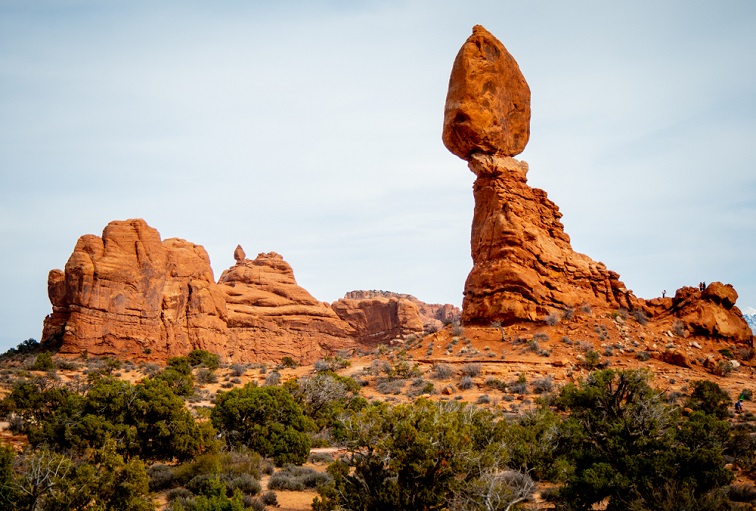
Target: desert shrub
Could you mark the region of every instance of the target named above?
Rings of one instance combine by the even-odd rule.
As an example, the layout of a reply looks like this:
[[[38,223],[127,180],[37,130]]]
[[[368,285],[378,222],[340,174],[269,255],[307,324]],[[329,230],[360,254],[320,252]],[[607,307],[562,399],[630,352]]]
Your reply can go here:
[[[156,463],[147,469],[147,474],[149,478],[149,487],[151,491],[159,491],[176,486],[176,478],[174,474],[173,468],[167,465]]]
[[[476,399],[476,404],[487,404],[491,402],[491,398],[486,394],[482,394]]]
[[[309,455],[308,462],[315,464],[330,463],[334,461],[334,459],[332,455],[328,453],[324,452],[314,452]]]
[[[157,364],[153,363],[146,363],[141,367],[142,372],[148,377],[153,377],[159,373],[161,369]]]
[[[264,383],[264,385],[269,386],[275,386],[279,384],[281,379],[281,374],[277,371],[271,371],[271,372],[267,374]]]
[[[753,394],[751,390],[746,388],[744,388],[739,395],[739,397],[745,401],[750,401],[752,398]]]
[[[396,395],[401,393],[406,383],[406,380],[389,378],[384,378],[379,381],[376,386],[376,390],[380,393],[385,395],[392,394]]]
[[[452,323],[451,330],[451,335],[455,337],[459,337],[460,336],[464,333],[464,329],[462,325],[458,322],[457,323],[456,321]]]
[[[557,324],[559,322],[560,318],[558,313],[556,312],[552,312],[544,318],[544,322],[549,326],[553,326]]]
[[[298,365],[296,361],[290,356],[283,356],[279,364],[281,368],[294,368],[298,367]]]
[[[192,367],[203,366],[211,370],[216,370],[219,366],[220,359],[219,355],[208,352],[210,351],[199,349],[194,349],[186,357]]]
[[[452,509],[452,502],[458,497],[473,497],[487,480],[485,474],[498,473],[500,457],[495,454],[502,451],[506,444],[493,427],[492,413],[475,407],[468,407],[453,401],[435,402],[421,399],[410,405],[396,405],[376,404],[362,410],[348,419],[350,427],[344,429],[344,441],[349,453],[327,469],[334,479],[333,483],[318,488],[320,497],[313,502],[313,511],[340,509],[384,510],[429,510]],[[444,462],[439,464],[438,449],[442,449]]]
[[[708,380],[697,380],[690,382],[693,390],[685,406],[694,410],[698,410],[715,416],[719,419],[724,419],[729,417],[729,410],[732,403],[729,394],[725,391],[715,382]]]
[[[454,370],[451,365],[440,363],[434,363],[431,369],[431,373],[430,377],[439,380],[448,379],[454,376]]]
[[[726,358],[730,359],[734,359],[735,357],[730,348],[724,348],[718,350],[719,353]]]
[[[176,488],[169,490],[166,494],[166,499],[169,503],[180,499],[187,500],[191,499],[193,497],[193,493],[189,490],[185,488]]]
[[[685,324],[685,323],[678,319],[673,324],[673,332],[679,337],[683,337],[685,336],[687,332],[687,328]]]
[[[472,379],[472,378],[468,376],[464,376],[457,384],[456,386],[461,390],[468,390],[474,387],[474,383]]]
[[[597,350],[589,349],[585,354],[582,363],[583,366],[589,369],[594,369],[599,365],[600,361],[600,354]]]
[[[502,392],[505,392],[507,388],[507,383],[494,377],[488,377],[483,384],[487,387],[498,390]]]
[[[539,394],[550,392],[553,390],[553,382],[551,376],[547,375],[545,377],[533,380],[531,384],[534,393]]]
[[[734,502],[752,502],[756,501],[756,489],[753,485],[745,484],[735,484],[737,485],[732,485],[727,489],[728,498]]]
[[[260,482],[251,475],[247,473],[236,475],[230,477],[226,480],[227,490],[231,495],[236,488],[243,493],[249,495],[256,495],[261,492],[262,488]]]
[[[713,366],[710,369],[712,373],[718,376],[725,377],[729,375],[733,370],[733,365],[727,360],[720,360]]]
[[[568,307],[562,312],[562,318],[566,321],[570,321],[574,316],[575,312],[574,308]]]
[[[507,384],[507,388],[511,393],[523,395],[528,393],[528,387],[527,378],[525,374],[521,373],[516,380]]]
[[[280,387],[274,386],[258,387],[249,384],[226,392],[219,392],[216,398],[216,404],[211,413],[212,423],[219,429],[229,445],[244,445],[266,457],[274,458],[276,464],[295,463],[300,464],[306,461],[310,448],[310,440],[305,431],[311,427],[311,421],[305,417],[301,409],[289,392]]]
[[[275,472],[269,479],[268,486],[268,490],[282,490],[301,491],[305,489],[310,489],[330,483],[333,479],[330,474],[316,471],[312,468],[298,467],[287,465],[281,470]]]
[[[169,387],[149,379],[135,385],[108,377],[102,376],[94,379],[86,395],[81,395],[64,388],[41,388],[31,383],[19,383],[2,402],[3,408],[9,407],[24,419],[30,443],[35,446],[46,444],[59,451],[80,453],[90,449],[104,448],[110,438],[118,440],[115,445],[117,454],[129,458],[135,456],[150,460],[190,458],[212,444],[211,438],[215,433],[209,425],[198,423],[186,408],[183,400],[174,394]]]
[[[635,309],[631,312],[635,320],[641,325],[645,325],[647,324],[649,320],[645,313],[640,309]]]
[[[481,364],[477,363],[468,363],[463,365],[460,371],[463,376],[473,377],[477,377],[481,374],[482,368]]]
[[[753,360],[755,352],[753,347],[749,346],[743,346],[738,348],[737,348],[736,352],[737,358],[741,360],[748,361]]]
[[[326,357],[320,360],[315,363],[314,368],[316,372],[335,371],[348,367],[352,364],[350,361],[339,356],[335,356],[333,357]]]
[[[164,384],[179,396],[191,396],[194,391],[194,380],[192,372],[192,367],[187,357],[172,357],[168,359],[166,367],[152,378],[154,381],[158,381]]]
[[[650,353],[649,353],[645,351],[639,351],[635,356],[636,359],[640,361],[647,361],[651,358]]]
[[[259,498],[262,503],[268,506],[274,507],[278,507],[277,494],[273,491],[267,491],[262,493]]]
[[[31,370],[42,371],[51,371],[55,369],[55,365],[53,361],[52,357],[50,353],[45,351],[37,355],[34,362],[31,367]]]
[[[197,383],[202,384],[212,384],[218,382],[218,378],[217,374],[213,371],[207,368],[203,367],[198,370],[196,375],[196,379]]]
[[[650,386],[651,373],[643,370],[621,371],[606,370],[594,372],[578,385],[566,384],[554,403],[568,415],[562,426],[567,436],[565,445],[574,445],[566,451],[573,467],[565,483],[554,495],[558,509],[591,509],[600,502],[608,510],[630,509],[637,510],[664,509],[728,509],[724,507],[710,507],[703,505],[730,483],[734,475],[725,466],[722,447],[727,438],[729,425],[713,416],[697,411],[684,418],[679,415],[677,408],[666,404],[662,393]]]
[[[240,377],[244,375],[245,374],[247,370],[247,366],[244,364],[232,364],[230,367],[230,371],[232,376],[236,377]]]
[[[410,365],[409,361],[403,360],[399,360],[393,367],[392,375],[398,378],[406,379],[419,377],[421,374],[418,364]]]

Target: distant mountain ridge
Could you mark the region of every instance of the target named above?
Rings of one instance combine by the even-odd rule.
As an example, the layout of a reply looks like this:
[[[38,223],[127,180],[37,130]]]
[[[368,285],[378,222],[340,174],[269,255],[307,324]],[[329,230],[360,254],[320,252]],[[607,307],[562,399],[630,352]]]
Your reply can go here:
[[[746,307],[742,312],[745,319],[752,331],[756,334],[756,309],[752,307]]]

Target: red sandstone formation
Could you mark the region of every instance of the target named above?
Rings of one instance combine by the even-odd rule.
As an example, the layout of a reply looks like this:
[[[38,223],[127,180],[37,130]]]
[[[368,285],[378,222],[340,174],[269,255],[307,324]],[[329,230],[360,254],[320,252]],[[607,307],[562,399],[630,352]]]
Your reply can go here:
[[[721,338],[740,343],[750,343],[753,335],[741,312],[735,305],[738,295],[732,285],[713,281],[702,291],[696,288],[687,286],[677,290],[673,298],[657,298],[644,303],[656,321],[681,321],[681,326],[690,331],[691,334],[712,338]]]
[[[624,309],[641,311],[663,325],[677,320],[696,335],[739,342],[752,342],[750,330],[735,304],[738,295],[731,286],[715,283],[702,292],[689,288],[680,289],[674,299],[659,299],[646,302],[635,297],[619,279],[619,275],[585,255],[574,252],[560,220],[561,213],[544,191],[527,186],[527,164],[509,157],[522,151],[528,141],[530,112],[528,87],[515,61],[500,42],[479,25],[457,55],[451,74],[445,112],[443,141],[452,153],[465,159],[476,178],[474,185],[475,209],[472,228],[471,251],[474,265],[465,284],[462,321],[466,325],[512,324],[522,321],[536,321],[555,311],[587,305],[601,309]]]
[[[399,338],[405,338],[411,335],[419,335],[427,331],[439,329],[445,324],[459,319],[460,310],[452,305],[425,304],[413,296],[381,291],[353,291],[346,294],[344,298],[333,303],[332,307],[339,317],[348,323],[355,329],[358,341],[364,344],[382,343]]]
[[[474,266],[466,281],[462,319],[465,324],[489,324],[494,321],[509,324],[522,320],[534,321],[546,315],[549,311],[582,305],[634,308],[638,301],[625,287],[616,273],[610,271],[602,264],[572,250],[569,237],[564,231],[558,208],[542,190],[529,187],[526,182],[527,164],[510,158],[476,154],[470,160],[469,167],[477,176],[474,186],[475,206],[471,241]]]
[[[505,156],[515,156],[523,151],[529,139],[530,127],[530,90],[516,62],[503,45],[481,25],[473,27],[473,33],[462,46],[454,62],[449,83],[444,118],[443,140],[449,151],[467,161],[475,152]]]
[[[279,361],[286,355],[299,362],[311,362],[342,349],[350,349],[356,346],[354,329],[340,318],[328,304],[318,301],[296,283],[291,266],[278,254],[274,252],[259,255],[253,260],[243,258],[243,251],[239,246],[234,254],[241,256],[236,265],[224,271],[219,280],[218,286],[225,296],[228,312],[229,343],[227,350],[229,357],[235,360]]]
[[[309,363],[343,349],[355,349],[361,341],[372,344],[423,332],[425,326],[454,318],[456,308],[449,305],[427,305],[410,296],[356,292],[335,304],[338,314],[329,304],[318,301],[297,284],[291,267],[276,253],[261,254],[249,261],[240,245],[233,251],[236,264],[223,273],[218,283],[214,282],[208,255],[202,247],[180,239],[161,240],[158,232],[142,220],[112,221],[100,237],[92,235],[81,236],[64,270],[51,270],[48,280],[48,292],[54,312],[45,319],[42,340],[48,344],[59,344],[61,354],[87,354],[134,359],[164,360],[171,356],[183,355],[194,349],[205,349],[237,362],[278,362],[286,355],[301,363]]]
[[[66,354],[88,353],[126,358],[144,358],[148,355],[160,359],[196,348],[218,351],[225,347],[227,333],[225,301],[214,282],[208,254],[202,247],[180,239],[169,239],[161,242],[159,233],[141,220],[113,221],[104,229],[102,237],[86,235],[80,238],[63,271],[53,269],[48,276],[48,290],[54,312],[44,320],[43,341],[54,339],[61,343],[60,352]]]

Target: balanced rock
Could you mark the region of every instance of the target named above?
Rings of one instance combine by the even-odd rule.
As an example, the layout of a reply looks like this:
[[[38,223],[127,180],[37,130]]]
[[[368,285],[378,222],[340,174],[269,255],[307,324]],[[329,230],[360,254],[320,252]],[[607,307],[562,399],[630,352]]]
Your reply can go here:
[[[523,151],[529,139],[530,129],[530,90],[516,62],[500,41],[478,24],[460,50],[454,62],[450,78],[444,116],[443,137],[444,144],[454,154],[468,161],[475,152],[505,156],[515,156]]]

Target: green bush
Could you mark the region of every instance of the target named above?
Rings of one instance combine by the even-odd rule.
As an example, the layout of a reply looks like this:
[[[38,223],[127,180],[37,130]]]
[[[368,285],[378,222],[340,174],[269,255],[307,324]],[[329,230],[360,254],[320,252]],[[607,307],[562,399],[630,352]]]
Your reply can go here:
[[[220,358],[219,355],[211,353],[209,351],[201,349],[194,349],[187,356],[188,362],[192,367],[203,366],[212,371],[219,367]]]
[[[687,502],[689,506],[678,509],[707,509],[708,503],[721,498],[722,488],[733,479],[732,472],[725,468],[723,448],[729,436],[729,425],[714,415],[698,411],[685,418],[680,417],[677,408],[666,404],[663,394],[649,386],[650,373],[641,370],[625,371],[602,370],[592,373],[589,378],[578,386],[569,383],[562,390],[554,403],[570,414],[563,424],[562,452],[574,467],[565,484],[557,493],[556,499],[569,509],[591,509],[594,504],[605,501],[607,511],[630,509],[670,509],[670,502]]]
[[[55,369],[55,365],[52,358],[51,354],[48,352],[42,352],[36,356],[35,360],[31,368],[32,370],[41,371],[51,371]]]
[[[243,387],[219,393],[216,398],[216,404],[211,413],[212,422],[222,433],[229,445],[244,445],[266,457],[273,458],[278,466],[288,463],[301,464],[307,460],[310,448],[310,441],[306,431],[314,426],[304,415],[301,408],[287,391],[281,387],[270,386],[260,387],[248,384]]]

